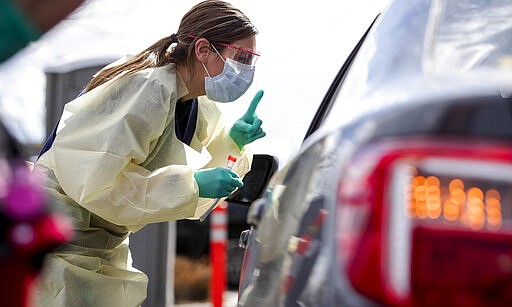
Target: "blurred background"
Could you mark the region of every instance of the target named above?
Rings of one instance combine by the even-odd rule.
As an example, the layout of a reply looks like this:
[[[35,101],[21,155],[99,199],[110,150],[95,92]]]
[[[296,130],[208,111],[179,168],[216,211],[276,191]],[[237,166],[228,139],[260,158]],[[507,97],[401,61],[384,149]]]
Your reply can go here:
[[[256,113],[263,121],[267,137],[254,143],[254,153],[265,153],[277,156],[282,165],[299,148],[308,124],[334,76],[348,54],[376,15],[386,4],[387,0],[339,1],[328,0],[306,1],[275,1],[264,4],[260,1],[234,0],[230,2],[242,10],[258,28],[257,48],[262,55],[257,64],[255,79],[252,86],[244,96],[234,103],[222,105],[226,122],[233,122],[245,111],[254,94],[260,89],[266,91]],[[199,1],[141,0],[88,0],[77,10],[39,39],[0,65],[0,115],[14,135],[36,153],[47,136],[46,118],[47,109],[46,93],[47,87],[47,73],[65,70],[79,62],[83,65],[102,65],[127,54],[135,54],[160,38],[172,34],[177,30],[182,15]]]

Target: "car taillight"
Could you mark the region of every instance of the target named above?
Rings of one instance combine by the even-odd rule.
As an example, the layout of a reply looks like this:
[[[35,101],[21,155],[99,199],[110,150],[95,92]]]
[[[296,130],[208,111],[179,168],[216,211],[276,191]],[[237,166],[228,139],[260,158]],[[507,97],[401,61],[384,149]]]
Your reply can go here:
[[[428,305],[451,304],[460,305],[483,304],[490,305],[512,300],[512,147],[488,142],[429,141],[408,141],[378,142],[366,146],[356,153],[355,158],[344,171],[340,182],[337,214],[338,222],[337,230],[342,266],[354,288],[359,292],[381,303],[395,305]]]

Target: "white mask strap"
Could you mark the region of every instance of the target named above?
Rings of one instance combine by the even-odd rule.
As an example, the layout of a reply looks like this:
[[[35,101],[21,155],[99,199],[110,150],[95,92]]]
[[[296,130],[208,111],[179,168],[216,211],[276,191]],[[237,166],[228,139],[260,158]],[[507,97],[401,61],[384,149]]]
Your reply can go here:
[[[204,68],[208,75],[208,77],[212,77],[211,76],[208,71],[204,63],[202,62],[201,62]]]
[[[213,48],[223,61],[225,63],[226,62],[222,56],[218,51],[212,43],[211,45]]]

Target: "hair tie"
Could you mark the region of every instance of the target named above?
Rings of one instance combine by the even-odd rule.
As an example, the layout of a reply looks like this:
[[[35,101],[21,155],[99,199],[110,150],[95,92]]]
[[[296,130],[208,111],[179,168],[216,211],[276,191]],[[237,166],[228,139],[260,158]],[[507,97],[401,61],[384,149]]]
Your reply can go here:
[[[171,34],[170,37],[171,44],[174,43],[178,43],[178,39],[177,34]]]

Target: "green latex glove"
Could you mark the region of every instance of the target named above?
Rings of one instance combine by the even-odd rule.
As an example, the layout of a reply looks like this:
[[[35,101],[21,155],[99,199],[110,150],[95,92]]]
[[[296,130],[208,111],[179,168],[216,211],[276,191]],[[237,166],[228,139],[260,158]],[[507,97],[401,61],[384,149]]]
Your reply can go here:
[[[265,136],[267,134],[261,129],[262,122],[255,114],[256,109],[265,91],[261,90],[256,93],[248,109],[244,115],[234,123],[234,125],[230,128],[229,133],[230,137],[233,139],[241,150],[245,145]]]
[[[213,168],[195,171],[194,176],[199,188],[199,196],[205,198],[217,198],[229,196],[235,189],[243,187],[243,183],[237,174],[227,168],[217,167],[218,168]]]

